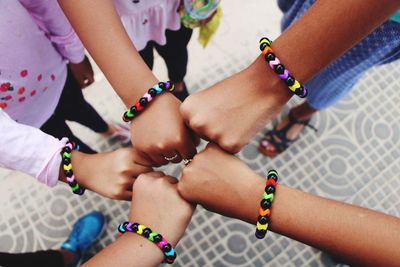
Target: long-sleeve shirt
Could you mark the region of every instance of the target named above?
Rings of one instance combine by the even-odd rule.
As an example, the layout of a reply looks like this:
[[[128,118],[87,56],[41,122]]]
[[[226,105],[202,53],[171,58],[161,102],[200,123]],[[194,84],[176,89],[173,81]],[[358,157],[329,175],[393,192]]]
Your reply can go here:
[[[42,126],[54,111],[57,105],[66,80],[67,71],[66,62],[79,63],[84,59],[84,48],[56,1],[52,0],[22,0],[16,1],[0,0],[0,108],[4,109],[13,119],[19,122],[36,127]]]
[[[32,127],[40,127],[53,113],[57,105],[66,80],[67,71],[66,62],[79,63],[84,59],[84,48],[55,0],[0,0],[0,166],[10,169],[21,171],[34,177],[39,181],[49,186],[53,186],[57,183],[61,159],[60,152],[67,139],[59,140],[48,135]]]
[[[50,186],[55,186],[58,180],[61,161],[60,151],[66,143],[68,139],[59,140],[43,132],[36,128],[18,123],[13,120],[0,108],[0,166],[9,169],[21,171],[34,177],[40,182]]]

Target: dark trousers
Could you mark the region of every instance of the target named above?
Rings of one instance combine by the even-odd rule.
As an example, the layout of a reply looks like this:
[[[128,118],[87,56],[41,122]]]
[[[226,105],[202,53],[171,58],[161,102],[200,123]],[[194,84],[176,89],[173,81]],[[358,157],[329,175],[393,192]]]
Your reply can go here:
[[[72,133],[72,131],[66,123],[66,120],[74,121],[86,126],[96,132],[101,133],[108,131],[108,125],[91,105],[85,100],[81,89],[69,69],[67,79],[58,104],[54,113],[41,128],[42,131],[60,139],[66,137],[78,144],[80,145],[80,150],[86,153],[96,153],[96,151],[92,149]]]
[[[180,29],[176,31],[166,30],[166,45],[161,46],[156,43],[152,41],[148,42],[147,46],[143,50],[139,51],[139,53],[149,68],[152,69],[154,61],[153,48],[155,49],[164,60],[167,66],[169,79],[173,82],[179,82],[183,81],[187,71],[188,57],[187,45],[190,40],[193,30],[185,27],[182,24]]]
[[[59,252],[54,250],[48,250],[46,251],[39,251],[31,253],[17,253],[13,254],[9,253],[4,253],[0,252],[0,266],[5,267],[64,267],[63,255]]]

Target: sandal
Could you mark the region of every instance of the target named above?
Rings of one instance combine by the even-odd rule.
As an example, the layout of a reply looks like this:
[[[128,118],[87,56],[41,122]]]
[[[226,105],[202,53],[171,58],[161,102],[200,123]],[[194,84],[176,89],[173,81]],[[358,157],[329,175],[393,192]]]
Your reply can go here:
[[[288,124],[278,131],[276,126],[265,134],[263,139],[259,143],[259,151],[266,156],[270,157],[274,157],[281,153],[289,147],[292,143],[299,138],[294,139],[294,140],[287,138],[287,133],[293,125],[297,124],[301,124],[312,129],[316,132],[319,131],[315,127],[309,124],[310,119],[301,121],[295,118],[291,110],[288,115],[289,120]],[[267,150],[267,147],[270,143],[274,147],[274,151]]]

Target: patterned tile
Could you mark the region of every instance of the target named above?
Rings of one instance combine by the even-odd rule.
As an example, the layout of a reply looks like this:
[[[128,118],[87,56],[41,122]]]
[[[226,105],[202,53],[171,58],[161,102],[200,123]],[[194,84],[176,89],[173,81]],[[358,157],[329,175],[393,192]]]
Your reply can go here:
[[[267,168],[274,167],[280,170],[284,184],[312,193],[385,212],[400,217],[400,120],[400,97],[398,93],[400,86],[400,62],[371,70],[354,89],[352,93],[335,106],[321,112],[312,120],[320,132],[306,131],[299,141],[277,158],[269,159],[262,156],[257,152],[257,141],[261,137],[262,132],[238,155],[260,174]],[[93,254],[117,238],[116,225],[127,217],[128,203],[108,200],[89,192],[81,198],[72,196],[66,186],[59,185],[52,190],[19,173],[0,170],[0,203],[2,207],[0,215],[0,251],[32,251],[58,247],[68,233],[74,221],[83,214],[92,210],[102,211],[107,217],[108,227],[89,254]],[[257,242],[253,236],[253,226],[206,211],[198,208],[186,234],[177,249],[180,255],[175,266],[307,266],[338,266],[342,265],[326,254],[288,238],[271,233],[263,242]],[[278,36],[280,13],[275,3],[258,0],[250,1],[243,7],[243,1],[231,0],[223,3],[224,16],[218,33],[206,50],[198,46],[195,35],[190,44],[190,59],[187,82],[191,92],[204,88],[246,67],[257,54],[257,41],[261,35]],[[101,74],[97,71],[97,82],[85,91],[86,97],[104,117],[110,120],[119,121],[123,110],[123,105]],[[72,127],[85,141],[102,151],[115,149],[117,144],[111,144],[82,126],[72,123]],[[155,72],[160,79],[166,79],[166,70],[159,57],[155,61]],[[175,177],[179,175],[180,166],[169,166],[162,169]],[[295,99],[291,101],[285,111],[299,102]]]

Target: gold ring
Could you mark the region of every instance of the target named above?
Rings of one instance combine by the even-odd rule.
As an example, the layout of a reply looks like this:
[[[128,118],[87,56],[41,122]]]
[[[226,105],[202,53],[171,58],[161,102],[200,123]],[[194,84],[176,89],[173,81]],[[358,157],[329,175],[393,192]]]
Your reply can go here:
[[[183,159],[183,162],[185,166],[189,165],[192,160],[193,159]]]

